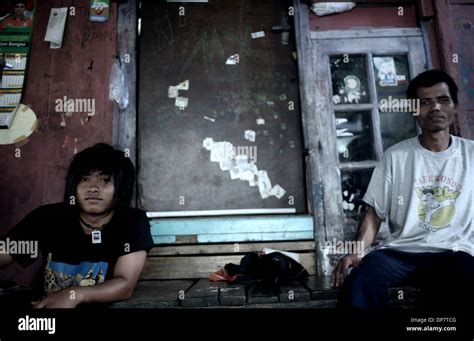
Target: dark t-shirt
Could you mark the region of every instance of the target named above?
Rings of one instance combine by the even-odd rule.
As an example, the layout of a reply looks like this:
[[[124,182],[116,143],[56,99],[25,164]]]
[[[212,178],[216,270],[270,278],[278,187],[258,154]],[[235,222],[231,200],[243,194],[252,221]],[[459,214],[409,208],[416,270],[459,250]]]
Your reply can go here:
[[[85,234],[79,222],[79,211],[77,207],[62,203],[56,203],[39,207],[30,213],[12,229],[8,232],[4,240],[8,238],[11,245],[13,241],[23,241],[24,247],[10,253],[13,259],[23,267],[30,265],[37,259],[30,254],[34,247],[31,243],[37,242],[38,249],[45,261],[44,271],[39,274],[34,286],[34,296],[39,297],[72,286],[88,286],[98,284],[113,277],[114,268],[118,257],[142,250],[149,251],[154,245],[151,235],[149,222],[144,211],[132,208],[121,209],[115,213],[111,221],[101,229],[101,243],[92,243],[92,236]]]

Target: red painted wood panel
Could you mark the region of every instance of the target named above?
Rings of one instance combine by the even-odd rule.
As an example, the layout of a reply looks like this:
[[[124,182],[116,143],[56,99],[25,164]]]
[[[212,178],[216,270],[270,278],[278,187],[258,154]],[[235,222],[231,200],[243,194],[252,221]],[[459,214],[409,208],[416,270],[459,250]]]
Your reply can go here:
[[[452,63],[453,67],[457,67],[459,71],[458,82],[460,92],[459,96],[458,119],[460,127],[460,134],[464,137],[474,139],[474,46],[474,6],[466,4],[464,5],[450,5],[450,16],[453,26],[456,46],[454,50],[458,57],[457,63]]]
[[[75,151],[79,151],[98,142],[112,143],[113,103],[108,100],[108,85],[113,56],[116,50],[116,4],[111,5],[110,19],[104,23],[93,23],[88,21],[88,0],[54,0],[46,1],[38,0],[37,4],[33,39],[29,62],[27,81],[23,103],[28,104],[39,118],[39,127],[26,144],[20,147],[21,157],[15,158],[15,145],[0,146],[1,171],[0,186],[0,235],[4,234],[30,211],[40,205],[61,201],[63,196],[67,167]],[[62,49],[52,50],[44,39],[51,7],[75,6],[75,16],[68,16]],[[96,114],[89,119],[87,113],[75,113],[70,117],[65,117],[66,126],[61,127],[62,116],[55,111],[55,100],[64,96],[73,99],[95,99],[95,108]],[[23,284],[29,283],[31,276],[31,270],[27,276],[18,275],[17,280]],[[16,269],[14,264],[8,271],[7,276]]]
[[[414,6],[403,6],[403,15],[398,15],[398,6],[391,6],[389,7],[354,7],[351,11],[332,15],[319,17],[314,12],[310,11],[310,27],[311,31],[359,28],[365,28],[369,27],[373,28],[388,27],[417,27],[416,18],[416,12]]]

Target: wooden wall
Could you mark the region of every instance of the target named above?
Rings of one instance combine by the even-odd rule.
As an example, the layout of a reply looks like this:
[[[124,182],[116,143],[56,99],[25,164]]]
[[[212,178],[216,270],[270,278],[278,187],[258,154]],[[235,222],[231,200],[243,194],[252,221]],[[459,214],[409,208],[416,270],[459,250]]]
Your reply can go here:
[[[310,27],[311,31],[326,30],[360,28],[365,28],[369,27],[373,28],[392,27],[417,27],[416,20],[416,11],[414,6],[403,6],[403,15],[399,15],[399,9],[396,5],[388,7],[355,7],[350,11],[332,15],[318,17],[314,12],[310,11]]]
[[[0,236],[5,233],[18,222],[30,211],[40,205],[62,201],[67,167],[74,153],[99,142],[112,143],[113,104],[108,98],[108,85],[110,72],[116,47],[116,4],[112,4],[109,21],[102,23],[93,23],[88,20],[88,0],[37,0],[32,46],[29,61],[27,80],[23,103],[29,105],[37,115],[39,122],[38,130],[30,136],[29,141],[20,147],[21,157],[15,159],[15,145],[0,146],[1,171],[0,186]],[[52,50],[44,39],[50,11],[52,7],[67,7],[75,5],[75,16],[68,16],[62,49]],[[75,113],[71,116],[62,118],[61,114],[55,111],[55,99],[64,97],[73,98],[95,99],[95,115],[88,118],[88,113]],[[18,281],[24,285],[30,282],[32,269],[27,274],[16,276]],[[8,276],[17,270],[16,265],[12,265],[1,276]]]
[[[458,119],[459,129],[458,133],[465,138],[474,139],[474,3],[469,4],[449,5],[449,14],[453,28],[452,45],[446,44],[449,46],[447,59],[450,66],[448,70],[452,68],[456,70],[451,72],[455,74],[459,89],[459,96]],[[455,53],[458,57],[454,59],[452,53]],[[442,28],[445,23],[439,23]],[[452,52],[450,58],[448,53]]]

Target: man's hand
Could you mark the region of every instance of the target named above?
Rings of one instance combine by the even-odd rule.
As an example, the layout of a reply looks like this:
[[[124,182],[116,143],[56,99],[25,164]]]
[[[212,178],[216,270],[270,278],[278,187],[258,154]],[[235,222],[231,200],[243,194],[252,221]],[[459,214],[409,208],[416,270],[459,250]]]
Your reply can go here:
[[[32,302],[34,308],[74,308],[80,303],[79,299],[74,291],[75,287],[70,287],[54,293],[49,294],[46,298],[36,302]]]
[[[365,246],[370,246],[374,241],[380,227],[382,220],[377,215],[374,208],[369,205],[366,213],[357,231],[355,240]],[[344,278],[347,274],[347,270],[351,267],[357,267],[362,259],[359,254],[348,254],[341,259],[332,274],[332,286],[337,288],[341,285]]]
[[[357,267],[359,264],[361,260],[360,256],[359,256],[355,254],[348,254],[343,257],[339,262],[332,274],[332,279],[331,283],[332,287],[334,287],[339,288],[347,274],[347,270],[351,267]]]

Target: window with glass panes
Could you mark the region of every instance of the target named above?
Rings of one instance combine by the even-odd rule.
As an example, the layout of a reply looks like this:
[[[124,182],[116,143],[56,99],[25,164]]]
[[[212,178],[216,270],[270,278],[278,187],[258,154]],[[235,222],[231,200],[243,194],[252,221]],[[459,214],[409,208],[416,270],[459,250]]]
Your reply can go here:
[[[346,220],[358,221],[366,209],[362,200],[370,180],[373,169],[381,158],[384,150],[401,141],[417,135],[417,126],[413,113],[395,105],[381,108],[380,104],[385,102],[398,103],[406,98],[406,90],[411,79],[426,68],[426,60],[421,32],[416,30],[407,31],[401,30],[399,37],[393,29],[388,37],[383,37],[386,31],[380,31],[382,35],[377,37],[377,32],[361,31],[357,33],[338,31],[331,34],[323,33],[316,35],[322,38],[315,41],[316,76],[329,77],[331,82],[323,83],[329,88],[321,93],[328,93],[331,104],[323,107],[329,110],[318,114],[331,116],[335,134],[327,134],[328,143],[334,143],[336,147],[335,155],[329,157],[334,158],[339,170],[339,184],[332,183],[334,176],[327,176],[326,186],[342,193],[342,207]],[[403,37],[403,32],[410,32],[408,36]],[[354,37],[343,37],[352,33]]]
[[[395,55],[369,54],[351,54],[333,55],[329,57],[331,74],[332,98],[336,125],[337,151],[341,175],[341,184],[343,200],[343,208],[346,215],[351,216],[360,216],[363,206],[362,198],[368,185],[373,168],[381,157],[384,150],[396,143],[416,135],[417,127],[412,113],[404,111],[395,104],[400,103],[400,99],[404,99],[410,76],[407,54]],[[391,102],[395,111],[379,110],[379,105],[383,100]]]

